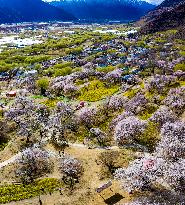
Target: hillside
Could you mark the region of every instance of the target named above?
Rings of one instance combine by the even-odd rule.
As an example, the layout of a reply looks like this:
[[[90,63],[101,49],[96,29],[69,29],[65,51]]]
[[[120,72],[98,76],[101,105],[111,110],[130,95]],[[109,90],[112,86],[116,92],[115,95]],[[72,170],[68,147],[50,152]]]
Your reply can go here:
[[[20,17],[18,14],[18,13],[13,12],[13,10],[6,8],[1,8],[0,6],[0,23],[7,23],[12,22],[12,20],[16,21],[14,22],[19,21]]]
[[[60,27],[55,23],[49,25],[55,28],[50,30],[42,43],[16,49],[3,45],[0,55],[0,204],[15,205],[34,205],[38,204],[49,205],[59,204],[68,205],[112,205],[170,205],[183,204],[185,200],[185,157],[184,152],[185,140],[185,42],[180,39],[173,40],[174,31],[167,31],[150,35],[126,36],[109,32],[114,29],[118,30],[122,33],[133,31],[134,27],[130,25],[92,25],[85,26],[74,24],[66,30],[66,25]],[[26,39],[33,36],[45,35],[47,25],[43,28],[18,33],[16,38]],[[2,37],[6,37],[7,33],[1,33]],[[15,36],[14,31],[10,35]]]
[[[0,0],[0,23],[9,23],[27,21],[38,21],[67,20],[73,20],[76,18],[61,9],[56,8],[52,6],[47,3],[43,2],[40,0],[26,0],[28,1],[22,0]]]
[[[150,10],[154,8],[154,6],[150,4],[145,2],[133,1],[134,0],[128,1],[123,0],[121,1],[112,1],[98,0],[100,1],[94,0],[90,0],[82,1],[84,0],[77,1],[73,1],[66,0],[62,1],[55,1],[51,2],[51,4],[57,7],[62,8],[66,11],[70,12],[71,13],[75,16],[80,19],[93,20],[123,20],[127,21],[139,19],[140,17],[144,15]]]
[[[157,8],[168,7],[176,5],[180,3],[181,2],[183,1],[181,0],[166,0],[162,2]]]
[[[166,30],[175,28],[179,28],[183,27],[185,20],[185,1],[178,1],[180,0],[172,1],[166,0],[154,10],[150,12],[144,17],[140,20],[139,25],[143,26],[142,27],[141,32],[144,33],[154,33],[154,32]]]

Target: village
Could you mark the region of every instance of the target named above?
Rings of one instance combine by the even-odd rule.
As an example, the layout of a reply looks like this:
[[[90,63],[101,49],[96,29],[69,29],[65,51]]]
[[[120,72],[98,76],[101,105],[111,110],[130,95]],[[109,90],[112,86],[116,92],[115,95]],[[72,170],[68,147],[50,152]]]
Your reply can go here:
[[[132,25],[112,23],[104,25],[96,24],[77,24],[70,22],[56,22],[54,23],[32,23],[5,25],[0,25],[0,189],[0,204],[44,204],[48,205],[61,204],[87,204],[91,205],[116,204],[132,204],[139,197],[150,205],[152,200],[158,204],[169,205],[174,199],[174,204],[183,204],[185,198],[182,179],[185,175],[184,163],[185,127],[185,41],[176,37],[176,30],[170,30],[153,34],[141,35],[138,28]],[[176,172],[176,166],[182,171]],[[163,198],[161,203],[157,203]]]

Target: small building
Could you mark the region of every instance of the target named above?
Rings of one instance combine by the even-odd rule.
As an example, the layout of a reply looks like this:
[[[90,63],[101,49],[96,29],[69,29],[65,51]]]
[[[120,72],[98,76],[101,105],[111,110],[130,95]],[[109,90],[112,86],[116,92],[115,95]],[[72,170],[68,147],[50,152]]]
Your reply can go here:
[[[10,91],[6,93],[6,96],[9,97],[16,97],[16,93],[17,95],[16,91]]]

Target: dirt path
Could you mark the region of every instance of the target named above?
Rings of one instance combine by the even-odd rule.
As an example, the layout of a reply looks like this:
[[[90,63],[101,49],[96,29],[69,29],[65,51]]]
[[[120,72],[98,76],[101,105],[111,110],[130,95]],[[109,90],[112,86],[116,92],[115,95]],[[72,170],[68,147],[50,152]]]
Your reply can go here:
[[[69,143],[69,146],[74,148],[78,148],[77,149],[79,153],[79,149],[84,149],[89,151],[87,152],[92,152],[92,150],[117,150],[120,148],[116,146],[115,146],[104,148],[98,147],[92,148],[94,149],[89,149],[86,145],[75,143]],[[19,152],[19,153],[11,157],[10,159],[6,160],[5,161],[0,163],[0,169],[10,164],[15,162],[21,155],[21,152]],[[49,150],[48,150],[52,156],[56,156],[57,155],[56,152]]]
[[[21,155],[21,152],[19,152],[19,153],[15,155],[9,159],[1,163],[0,164],[0,169],[10,164],[15,162]]]
[[[121,196],[121,198],[115,205],[123,204],[130,200],[130,196],[122,190],[119,183],[113,180],[112,179],[113,185],[111,186],[112,192],[109,188],[101,193],[101,197],[96,191],[96,187],[97,188],[108,181],[109,179],[100,180],[99,175],[102,166],[96,163],[99,154],[105,150],[101,149],[89,149],[84,146],[78,144],[74,144],[66,149],[65,153],[75,157],[79,159],[82,163],[84,168],[84,172],[82,177],[80,183],[76,185],[76,188],[72,194],[69,194],[69,191],[65,190],[63,195],[61,195],[57,192],[51,195],[45,195],[41,196],[42,201],[44,205],[101,205],[106,205],[104,199],[106,200],[117,195]],[[39,205],[38,201],[38,197],[34,198],[17,202],[12,202],[8,205]],[[57,155],[57,153],[52,146],[47,146],[46,149]],[[58,178],[60,176],[58,172],[54,172],[50,177]]]

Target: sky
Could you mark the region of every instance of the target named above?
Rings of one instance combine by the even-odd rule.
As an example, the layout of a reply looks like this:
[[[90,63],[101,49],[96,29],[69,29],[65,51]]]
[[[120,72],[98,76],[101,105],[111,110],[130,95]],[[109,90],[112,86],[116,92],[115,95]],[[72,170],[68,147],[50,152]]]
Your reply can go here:
[[[157,5],[161,3],[161,2],[165,0],[142,0],[150,3],[151,3],[155,5]],[[54,1],[52,0],[43,0],[49,2]]]

